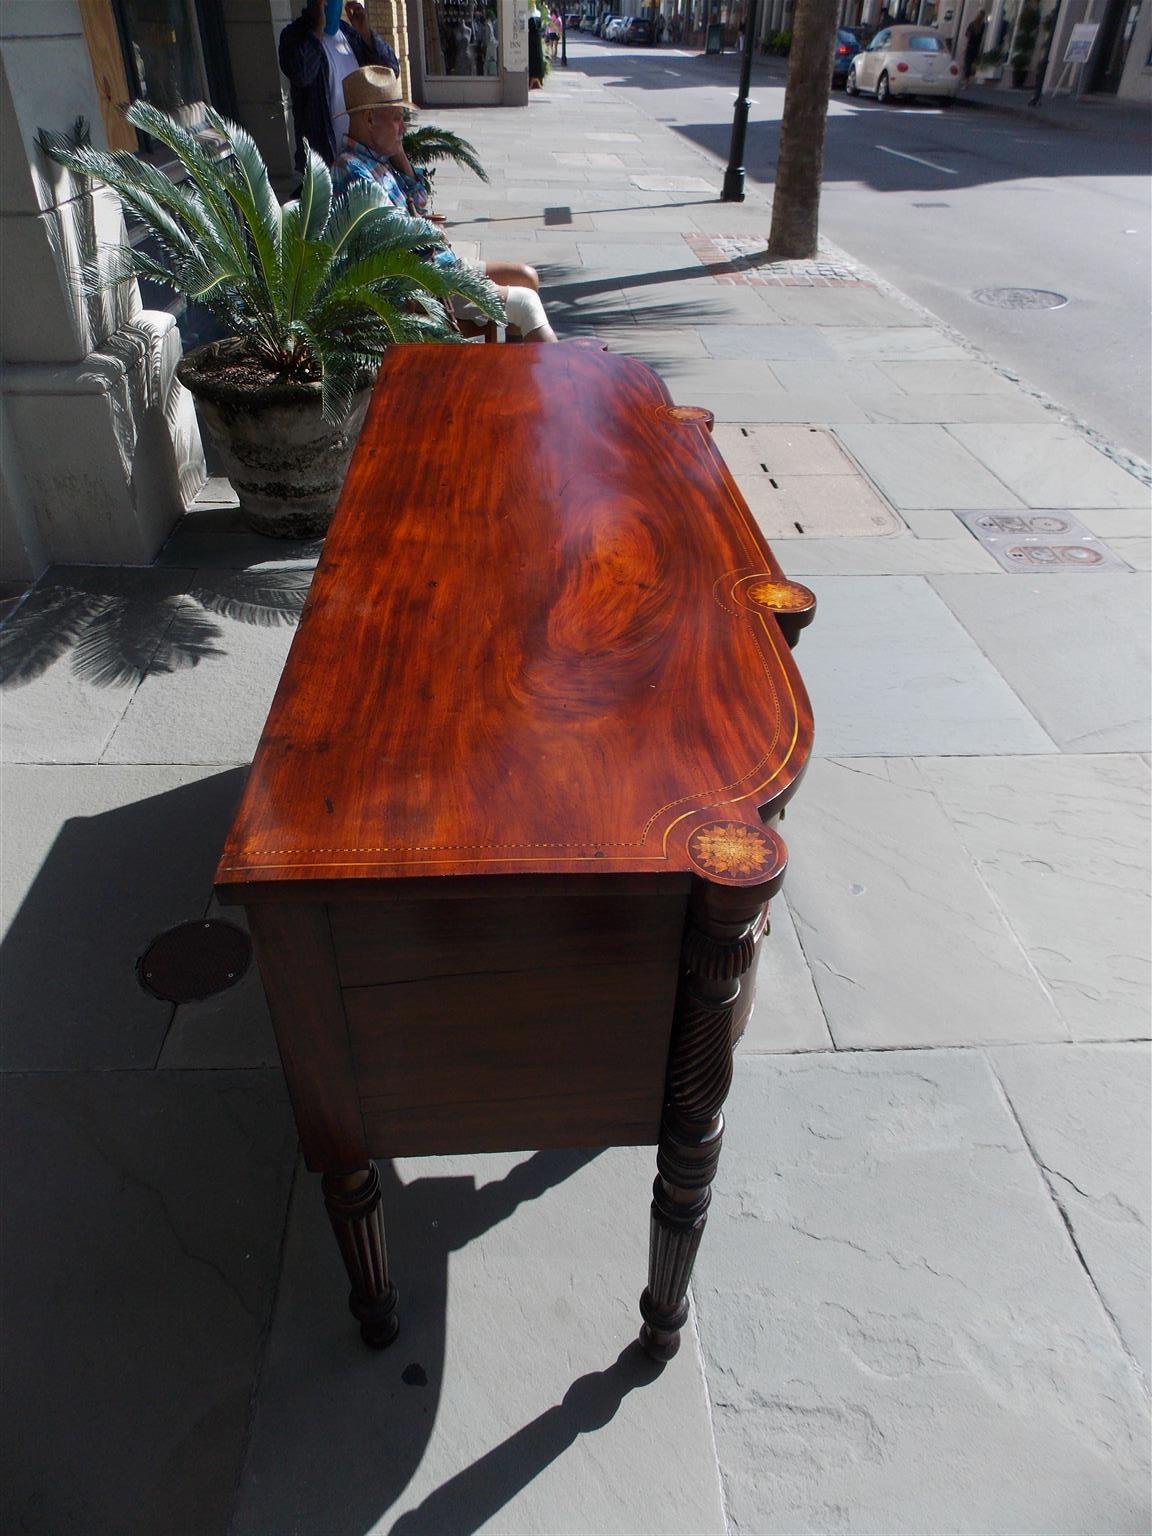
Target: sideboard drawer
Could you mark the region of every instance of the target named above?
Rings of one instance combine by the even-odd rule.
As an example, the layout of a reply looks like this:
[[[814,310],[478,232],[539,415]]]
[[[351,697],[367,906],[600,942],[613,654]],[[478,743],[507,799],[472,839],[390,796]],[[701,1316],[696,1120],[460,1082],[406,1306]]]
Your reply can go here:
[[[676,959],[669,965],[649,961],[588,967],[563,962],[545,970],[451,976],[381,986],[344,988],[343,995],[357,1087],[372,1155],[412,1155],[604,1143],[654,1143],[658,1135],[677,982]]]
[[[449,975],[500,973],[567,965],[644,964],[676,965],[684,927],[687,897],[680,895],[588,895],[477,900],[441,899],[395,903],[353,902],[328,906],[337,967],[344,987],[369,986]]]

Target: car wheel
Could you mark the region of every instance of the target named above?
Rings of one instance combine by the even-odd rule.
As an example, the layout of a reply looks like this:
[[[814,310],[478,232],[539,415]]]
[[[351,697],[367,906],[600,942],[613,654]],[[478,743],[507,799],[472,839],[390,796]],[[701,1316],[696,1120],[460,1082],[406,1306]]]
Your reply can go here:
[[[847,95],[851,97],[857,96],[859,92],[855,67],[853,66],[849,70],[845,84],[845,90]]]
[[[891,99],[891,93],[888,74],[885,72],[880,75],[877,85],[876,96],[878,103],[883,104],[888,104]]]

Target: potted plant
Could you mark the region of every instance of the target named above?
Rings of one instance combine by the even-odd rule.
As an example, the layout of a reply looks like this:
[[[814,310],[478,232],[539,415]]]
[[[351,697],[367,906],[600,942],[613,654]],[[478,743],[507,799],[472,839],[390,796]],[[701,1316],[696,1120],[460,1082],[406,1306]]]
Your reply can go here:
[[[494,287],[461,264],[439,267],[425,257],[444,240],[433,224],[400,214],[380,187],[359,180],[334,199],[328,168],[309,150],[300,196],[281,207],[257,147],[245,130],[209,111],[207,121],[225,148],[217,158],[173,118],[142,101],[128,108],[128,121],[166,146],[178,159],[188,179],[180,183],[128,152],[103,152],[57,135],[41,133],[44,151],[77,173],[106,182],[155,237],[160,259],[122,244],[84,267],[84,286],[93,293],[135,276],[147,276],[209,310],[231,334],[188,353],[178,366],[178,377],[194,396],[250,527],[277,538],[315,537],[327,530],[366,409],[371,383],[383,353],[392,343],[459,340],[447,303],[458,294],[498,321],[504,316]]]
[[[422,180],[431,203],[436,162],[451,161],[473,172],[485,183],[489,178],[478,158],[473,145],[461,136],[435,125],[417,126],[413,123],[411,110],[406,110],[407,124],[403,138],[404,152],[418,177]]]
[[[1003,72],[1004,52],[1000,49],[991,49],[980,54],[976,61],[975,73],[978,80],[989,81],[999,80]]]
[[[1013,42],[1011,57],[1012,81],[1014,87],[1020,89],[1025,86],[1040,29],[1041,17],[1040,7],[1030,0],[1023,7],[1020,13]]]

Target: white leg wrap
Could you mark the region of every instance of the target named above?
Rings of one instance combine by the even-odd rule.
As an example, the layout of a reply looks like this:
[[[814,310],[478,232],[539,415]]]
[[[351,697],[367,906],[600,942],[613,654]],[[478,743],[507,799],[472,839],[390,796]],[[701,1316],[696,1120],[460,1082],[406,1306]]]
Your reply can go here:
[[[525,287],[512,286],[507,289],[507,296],[505,307],[509,324],[517,328],[523,337],[549,323],[542,303],[537,293]]]

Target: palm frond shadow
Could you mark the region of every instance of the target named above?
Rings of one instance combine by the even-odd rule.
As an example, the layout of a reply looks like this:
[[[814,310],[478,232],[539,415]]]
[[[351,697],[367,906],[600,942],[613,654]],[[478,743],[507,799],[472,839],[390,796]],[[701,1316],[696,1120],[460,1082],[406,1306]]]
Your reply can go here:
[[[155,573],[102,567],[48,574],[0,629],[0,690],[27,686],[66,659],[74,677],[97,688],[137,687],[147,675],[169,674],[227,654],[224,631],[210,615],[260,627],[294,626],[304,605],[312,575],[312,568],[202,573],[186,590],[176,590],[178,572]]]
[[[617,298],[624,283],[630,290],[649,289],[662,284],[700,278],[710,283],[714,274],[699,264],[680,269],[630,275],[589,276],[586,268],[562,262],[541,262],[539,266],[542,294],[557,332],[569,336],[595,334],[602,329],[634,329],[639,342],[646,330],[677,330],[729,320],[731,315],[720,295],[702,284],[700,299],[648,304],[635,310]],[[613,340],[614,350],[628,350],[619,336]],[[656,358],[648,357],[653,366],[661,367]]]

